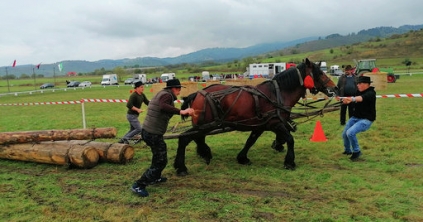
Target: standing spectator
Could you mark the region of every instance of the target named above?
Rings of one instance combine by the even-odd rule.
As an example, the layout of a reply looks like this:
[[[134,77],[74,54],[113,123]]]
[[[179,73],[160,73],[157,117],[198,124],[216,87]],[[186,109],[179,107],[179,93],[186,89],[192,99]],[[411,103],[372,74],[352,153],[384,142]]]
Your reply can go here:
[[[142,103],[148,105],[150,101],[147,98],[143,92],[144,91],[144,87],[142,81],[138,81],[134,83],[134,87],[135,91],[131,94],[126,106],[128,108],[126,116],[128,121],[130,125],[130,129],[118,143],[130,144],[128,140],[135,136],[136,135],[141,133],[142,126],[138,118],[140,113],[142,112],[141,107]]]
[[[344,74],[339,78],[337,86],[340,92],[340,96],[343,97],[355,96],[355,94],[357,90],[356,78],[353,72],[353,69],[350,64],[345,67]],[[348,117],[351,118],[353,109],[353,104],[342,104],[340,110],[340,123],[341,125],[345,125],[346,119],[346,112],[348,108]]]
[[[155,95],[148,107],[146,118],[145,118],[142,130],[142,137],[146,144],[151,147],[152,157],[152,162],[150,166],[136,182],[132,185],[131,190],[138,195],[144,197],[149,195],[145,186],[168,181],[166,177],[162,177],[162,171],[166,166],[168,161],[167,156],[167,146],[163,137],[167,129],[170,120],[173,115],[194,115],[194,111],[191,107],[182,111],[174,106],[174,102],[180,93],[182,87],[178,79],[171,79],[166,82],[166,87]]]
[[[358,78],[357,85],[358,90],[355,97],[346,97],[342,99],[343,104],[353,104],[354,107],[351,118],[347,122],[342,134],[344,146],[344,150],[343,154],[348,155],[353,155],[349,158],[353,161],[355,161],[361,156],[361,152],[356,135],[361,132],[368,130],[372,124],[376,119],[376,93],[373,87],[370,86],[371,81],[370,77],[365,76],[361,76]]]

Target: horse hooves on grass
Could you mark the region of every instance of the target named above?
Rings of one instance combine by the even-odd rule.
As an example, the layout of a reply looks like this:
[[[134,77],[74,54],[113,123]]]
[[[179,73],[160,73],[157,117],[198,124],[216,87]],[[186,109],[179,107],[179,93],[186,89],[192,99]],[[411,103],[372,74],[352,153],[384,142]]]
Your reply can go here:
[[[188,172],[186,171],[180,171],[182,172],[177,172],[177,176],[187,176],[188,174]]]
[[[283,152],[284,150],[284,146],[275,146],[277,147],[272,147],[273,149],[279,152]]]
[[[238,160],[238,163],[244,165],[250,165],[253,163],[248,159],[246,160]]]
[[[295,170],[296,167],[291,165],[284,165],[284,168],[288,170]]]

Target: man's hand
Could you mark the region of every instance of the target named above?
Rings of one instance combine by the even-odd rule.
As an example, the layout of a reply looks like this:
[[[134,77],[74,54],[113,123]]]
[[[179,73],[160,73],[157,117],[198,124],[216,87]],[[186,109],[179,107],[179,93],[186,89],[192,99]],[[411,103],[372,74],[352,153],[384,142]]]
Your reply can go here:
[[[180,112],[181,115],[186,115],[193,116],[195,112],[194,109],[190,108],[186,108],[188,109],[182,110]]]

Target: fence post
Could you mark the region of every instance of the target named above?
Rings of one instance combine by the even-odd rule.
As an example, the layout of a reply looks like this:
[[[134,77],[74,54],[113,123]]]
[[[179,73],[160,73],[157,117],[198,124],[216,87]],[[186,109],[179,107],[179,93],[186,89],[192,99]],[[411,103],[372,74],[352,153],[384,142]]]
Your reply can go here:
[[[82,113],[83,125],[83,129],[86,129],[86,124],[85,115],[84,100],[85,99],[81,99],[81,103]]]

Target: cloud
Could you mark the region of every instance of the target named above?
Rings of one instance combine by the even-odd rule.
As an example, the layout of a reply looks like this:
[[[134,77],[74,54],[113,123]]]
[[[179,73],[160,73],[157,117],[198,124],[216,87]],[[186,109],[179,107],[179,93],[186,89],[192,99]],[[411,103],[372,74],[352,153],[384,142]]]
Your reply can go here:
[[[308,0],[298,1],[276,0],[208,0],[201,1],[187,0],[170,1],[160,0],[153,1],[139,0],[92,0],[88,1],[76,0],[37,1],[27,0],[16,0],[12,2],[0,2],[2,10],[2,33],[0,37],[0,66],[9,66],[15,58],[18,64],[56,63],[65,60],[83,60],[94,61],[102,59],[116,59],[152,56],[157,57],[172,57],[207,48],[220,47],[245,47],[262,43],[280,41],[284,42],[311,36],[325,36],[336,33],[344,35],[366,29],[383,26],[391,26],[396,27],[408,24],[413,25],[420,24],[423,19],[423,14],[419,12],[423,3],[407,0],[395,4],[380,0],[368,0],[342,1],[330,0],[320,1]]]

